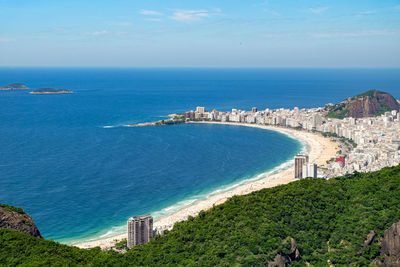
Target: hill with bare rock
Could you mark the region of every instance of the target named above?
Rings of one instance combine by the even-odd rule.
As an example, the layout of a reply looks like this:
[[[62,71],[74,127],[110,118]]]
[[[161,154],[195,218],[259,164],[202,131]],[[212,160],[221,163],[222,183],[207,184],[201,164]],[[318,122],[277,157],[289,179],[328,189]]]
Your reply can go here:
[[[342,119],[346,117],[360,118],[365,117],[371,117],[378,116],[382,114],[387,111],[396,110],[400,110],[400,105],[398,101],[391,95],[387,93],[375,90],[371,90],[364,93],[351,98],[345,100],[338,104],[327,107],[328,111],[327,118],[335,118]]]

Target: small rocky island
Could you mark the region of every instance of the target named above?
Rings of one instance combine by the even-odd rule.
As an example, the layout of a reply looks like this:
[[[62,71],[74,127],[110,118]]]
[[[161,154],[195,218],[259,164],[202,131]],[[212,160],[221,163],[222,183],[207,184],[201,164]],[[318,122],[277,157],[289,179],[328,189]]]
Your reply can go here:
[[[64,89],[45,88],[44,88],[41,88],[30,92],[30,94],[69,94],[74,92]]]
[[[25,84],[21,83],[12,83],[4,86],[0,86],[0,90],[25,90],[29,89]]]

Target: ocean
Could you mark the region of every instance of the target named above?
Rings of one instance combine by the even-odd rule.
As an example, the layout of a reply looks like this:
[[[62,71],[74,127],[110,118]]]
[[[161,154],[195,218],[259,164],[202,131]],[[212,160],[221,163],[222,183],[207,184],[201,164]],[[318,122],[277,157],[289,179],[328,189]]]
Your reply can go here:
[[[192,110],[198,106],[225,111],[235,108],[248,110],[252,108],[309,108],[337,102],[372,88],[388,92],[400,99],[400,69],[116,69],[92,68],[0,68],[0,85],[16,82],[26,83],[30,88],[51,87],[73,90],[75,94],[55,95],[32,95],[25,91],[0,91],[0,202],[22,207],[32,216],[44,237],[65,243],[95,239],[124,232],[127,217],[144,214],[152,214],[155,218],[169,214],[190,203],[272,171],[292,159],[294,155],[305,148],[300,142],[280,133],[254,128],[224,125],[186,125],[147,127],[123,127],[128,124],[158,120],[164,115]]]

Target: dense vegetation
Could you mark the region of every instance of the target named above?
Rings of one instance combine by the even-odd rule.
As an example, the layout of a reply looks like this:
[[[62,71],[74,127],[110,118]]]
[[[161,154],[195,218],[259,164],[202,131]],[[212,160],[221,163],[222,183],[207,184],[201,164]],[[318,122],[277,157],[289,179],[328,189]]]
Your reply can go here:
[[[287,241],[291,236],[296,242],[301,255],[299,260],[292,262],[292,266],[304,266],[307,261],[313,266],[326,266],[330,262],[337,265],[346,264],[367,265],[380,256],[380,247],[378,239],[388,227],[400,219],[400,166],[383,169],[377,172],[364,174],[356,173],[350,176],[327,180],[317,179],[305,179],[285,185],[263,190],[244,196],[236,196],[206,212],[201,212],[198,217],[176,224],[173,230],[155,238],[147,245],[136,247],[123,254],[111,251],[102,252],[98,249],[84,250],[32,237],[10,230],[0,229],[0,265],[30,264],[35,265],[89,265],[93,266],[110,265],[189,265],[204,266],[265,265],[279,253],[284,254],[288,251]],[[371,245],[359,252],[370,230],[374,230],[377,235]]]
[[[380,93],[384,93],[384,92],[377,90],[370,90],[368,91],[367,91],[354,97],[356,99],[358,99],[364,97],[374,97],[374,96],[376,92]]]
[[[341,103],[333,106],[329,109],[329,113],[325,116],[328,118],[331,118],[342,119],[346,117],[349,112],[349,110],[347,109],[345,104]]]
[[[0,202],[0,207],[4,208],[7,211],[12,212],[16,212],[20,214],[25,214],[24,210],[22,208],[16,207],[10,205],[2,204]]]

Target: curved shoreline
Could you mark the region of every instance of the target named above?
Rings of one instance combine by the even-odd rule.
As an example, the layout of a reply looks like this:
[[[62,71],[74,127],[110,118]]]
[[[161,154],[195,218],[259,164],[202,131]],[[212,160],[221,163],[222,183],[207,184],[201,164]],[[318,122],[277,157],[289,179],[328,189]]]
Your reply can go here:
[[[176,222],[185,220],[190,216],[196,216],[202,210],[207,210],[216,205],[222,204],[229,198],[235,195],[243,195],[266,188],[274,187],[280,185],[289,183],[294,181],[294,169],[292,163],[287,166],[276,173],[267,176],[259,179],[253,179],[237,186],[229,190],[214,194],[209,195],[205,200],[198,200],[188,205],[183,207],[169,215],[158,218],[154,223],[154,228],[161,229],[171,229]],[[310,162],[316,163],[319,166],[325,165],[326,161],[334,157],[339,149],[337,144],[329,139],[313,133],[286,128],[254,124],[221,122],[213,122],[190,122],[194,124],[217,124],[252,127],[275,131],[288,135],[289,137],[300,141],[307,145],[309,158]],[[127,233],[117,235],[92,241],[76,243],[72,245],[82,248],[90,248],[99,246],[103,249],[111,248],[117,241],[127,238]],[[285,162],[274,169],[281,167]]]

